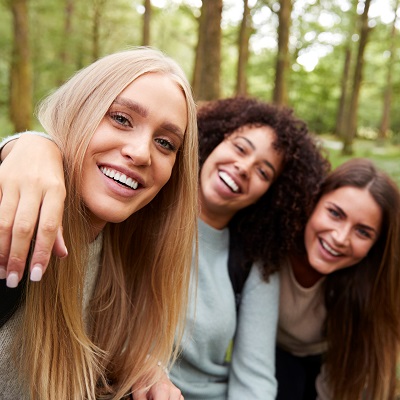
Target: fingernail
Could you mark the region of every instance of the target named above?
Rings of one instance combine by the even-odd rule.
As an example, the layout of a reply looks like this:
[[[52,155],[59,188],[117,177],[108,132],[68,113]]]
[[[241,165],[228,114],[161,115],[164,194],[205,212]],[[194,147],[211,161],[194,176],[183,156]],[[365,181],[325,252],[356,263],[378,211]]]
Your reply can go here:
[[[32,269],[30,276],[30,280],[33,281],[37,282],[41,280],[43,273],[42,267],[40,264],[36,264]]]
[[[18,273],[14,271],[13,271],[8,274],[8,275],[6,283],[7,287],[12,288],[16,288],[18,285],[19,278],[18,277]]]
[[[5,267],[1,266],[0,267],[0,279],[6,279],[7,275],[7,272]]]

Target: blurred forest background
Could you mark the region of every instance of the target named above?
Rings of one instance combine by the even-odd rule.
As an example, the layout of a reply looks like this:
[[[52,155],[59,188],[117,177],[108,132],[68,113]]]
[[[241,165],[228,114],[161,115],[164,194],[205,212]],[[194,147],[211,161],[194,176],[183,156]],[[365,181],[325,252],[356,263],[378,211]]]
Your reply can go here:
[[[1,136],[38,127],[33,113],[36,103],[76,71],[104,55],[133,46],[146,45],[157,47],[178,61],[187,73],[199,102],[238,94],[254,96],[264,100],[293,107],[297,115],[306,121],[313,132],[322,138],[334,166],[349,157],[365,156],[374,158],[400,182],[400,0],[144,0],[0,0],[0,112]]]

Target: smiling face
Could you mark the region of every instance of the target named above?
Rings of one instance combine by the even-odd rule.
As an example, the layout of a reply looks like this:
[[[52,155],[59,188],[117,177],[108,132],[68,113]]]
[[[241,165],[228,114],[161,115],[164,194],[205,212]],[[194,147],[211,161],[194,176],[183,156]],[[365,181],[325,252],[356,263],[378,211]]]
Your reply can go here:
[[[363,259],[378,239],[382,221],[382,211],[367,189],[361,189],[349,186],[344,186],[322,196],[308,222],[305,231],[305,244],[309,262],[316,271],[324,275],[331,273],[337,270],[352,266]]]
[[[84,158],[82,182],[82,198],[89,211],[95,235],[99,233],[107,222],[121,222],[151,201],[170,178],[178,150],[182,145],[187,123],[187,109],[184,94],[169,75],[158,73],[149,73],[138,78],[119,94],[100,123],[90,142]]]
[[[204,163],[200,175],[200,186],[199,195],[201,208],[200,213],[201,219],[214,228],[221,229],[227,225],[236,212],[256,202],[268,189],[280,173],[283,157],[273,146],[276,136],[272,128],[266,126],[256,127],[246,126],[228,136],[214,149]]]

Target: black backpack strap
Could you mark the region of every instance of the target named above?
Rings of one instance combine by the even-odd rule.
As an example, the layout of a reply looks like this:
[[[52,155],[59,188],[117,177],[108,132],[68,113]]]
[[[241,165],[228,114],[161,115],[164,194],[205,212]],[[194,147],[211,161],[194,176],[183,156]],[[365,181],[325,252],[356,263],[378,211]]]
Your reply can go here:
[[[238,310],[240,305],[242,295],[242,291],[245,283],[249,274],[251,267],[251,262],[245,262],[244,251],[242,244],[241,244],[238,236],[231,232],[230,233],[229,249],[228,264],[228,270],[231,283],[235,294],[236,306]]]
[[[17,288],[7,288],[5,279],[0,279],[0,328],[11,318],[20,305],[24,298],[25,292],[25,287],[27,276],[25,273]]]

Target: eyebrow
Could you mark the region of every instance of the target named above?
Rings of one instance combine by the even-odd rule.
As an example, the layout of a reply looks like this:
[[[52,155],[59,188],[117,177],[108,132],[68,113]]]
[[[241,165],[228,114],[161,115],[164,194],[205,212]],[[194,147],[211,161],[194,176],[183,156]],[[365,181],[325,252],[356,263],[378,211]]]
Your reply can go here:
[[[238,135],[236,137],[240,138],[245,140],[253,150],[256,150],[256,148],[252,141],[251,141],[246,137]],[[272,164],[267,160],[263,160],[263,163],[267,166],[273,171],[273,172],[275,176],[277,174],[276,170]]]
[[[130,109],[140,115],[141,117],[146,118],[149,113],[148,109],[144,107],[140,104],[130,99],[119,96],[114,100],[113,104],[118,104],[126,107]],[[171,132],[179,136],[182,141],[184,137],[184,133],[177,125],[170,122],[166,122],[161,125],[162,128]]]
[[[144,118],[148,116],[148,110],[140,104],[129,99],[118,96],[114,101],[113,104],[118,104],[126,107],[130,109],[138,114],[142,117],[144,117]]]
[[[337,204],[330,202],[328,202],[332,207],[333,205],[342,216],[347,217],[347,215],[342,208],[337,205]],[[364,229],[368,230],[375,233],[375,235],[378,235],[378,231],[373,228],[373,227],[363,224],[357,224]]]

